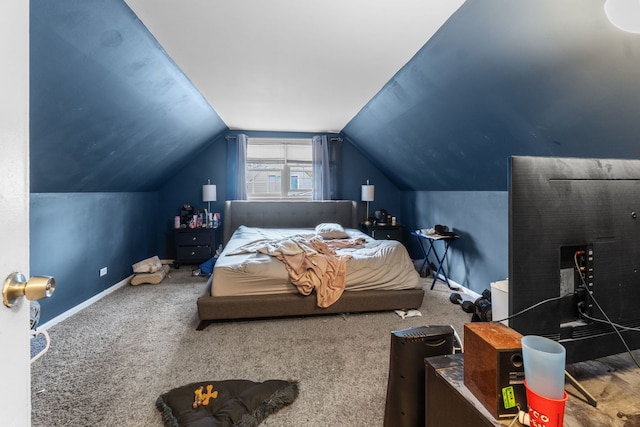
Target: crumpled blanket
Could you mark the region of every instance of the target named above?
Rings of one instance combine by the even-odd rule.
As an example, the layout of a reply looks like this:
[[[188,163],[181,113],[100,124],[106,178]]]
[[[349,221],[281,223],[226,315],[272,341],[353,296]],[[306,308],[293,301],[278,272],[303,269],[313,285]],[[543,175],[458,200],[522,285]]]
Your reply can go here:
[[[347,254],[337,254],[335,249],[357,246],[365,242],[364,238],[325,240],[316,236],[297,235],[281,239],[264,239],[242,246],[231,252],[227,255],[251,252],[259,252],[275,257],[284,263],[291,281],[297,287],[299,294],[310,295],[315,289],[317,297],[317,305],[322,308],[326,308],[336,302],[344,291],[346,279],[346,263],[352,256]]]

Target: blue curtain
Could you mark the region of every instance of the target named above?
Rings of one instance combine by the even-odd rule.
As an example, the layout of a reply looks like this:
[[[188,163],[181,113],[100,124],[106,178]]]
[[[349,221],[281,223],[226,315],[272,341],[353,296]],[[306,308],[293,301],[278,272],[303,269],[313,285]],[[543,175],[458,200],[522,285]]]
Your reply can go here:
[[[326,135],[312,137],[312,145],[313,163],[312,167],[313,175],[313,200],[336,200],[340,198],[337,191],[339,164],[340,158],[341,139],[337,137],[329,137]]]
[[[248,137],[244,134],[237,135],[228,137],[227,146],[227,160],[228,174],[226,194],[227,194],[227,200],[247,200],[246,187],[246,172],[245,174],[246,164],[247,142]]]

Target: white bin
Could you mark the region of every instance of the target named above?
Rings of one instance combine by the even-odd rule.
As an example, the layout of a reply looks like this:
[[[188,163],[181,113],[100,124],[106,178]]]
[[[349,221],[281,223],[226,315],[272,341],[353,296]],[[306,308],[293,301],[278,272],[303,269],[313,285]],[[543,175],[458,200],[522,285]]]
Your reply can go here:
[[[492,319],[497,320],[505,319],[509,314],[508,295],[509,283],[508,279],[491,283],[491,297]],[[501,322],[507,326],[509,326],[509,320],[505,320]]]

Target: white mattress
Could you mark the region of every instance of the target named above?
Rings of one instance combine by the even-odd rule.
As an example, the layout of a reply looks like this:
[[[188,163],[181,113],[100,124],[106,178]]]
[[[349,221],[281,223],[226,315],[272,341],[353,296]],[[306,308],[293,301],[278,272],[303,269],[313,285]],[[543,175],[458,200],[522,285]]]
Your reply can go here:
[[[285,265],[274,257],[260,253],[243,253],[235,255],[226,255],[240,247],[260,239],[280,239],[288,235],[305,234],[313,234],[315,229],[271,229],[240,226],[234,233],[231,239],[216,262],[214,269],[211,290],[211,296],[230,296],[298,293],[297,289],[290,281]],[[392,240],[376,240],[355,229],[345,229],[351,237],[365,237],[365,245],[337,250],[338,254],[350,253],[352,257],[347,263],[345,291],[388,290],[419,289],[423,286],[406,249],[400,242]]]

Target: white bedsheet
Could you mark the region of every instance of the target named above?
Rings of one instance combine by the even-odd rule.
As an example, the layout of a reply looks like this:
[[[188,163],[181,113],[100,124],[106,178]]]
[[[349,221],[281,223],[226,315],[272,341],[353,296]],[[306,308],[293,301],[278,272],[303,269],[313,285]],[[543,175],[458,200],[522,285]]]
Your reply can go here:
[[[296,234],[313,235],[315,229],[279,229],[259,228],[240,226],[235,232],[216,263],[214,269],[211,290],[211,296],[251,295],[297,293],[297,288],[291,283],[286,269],[283,263],[274,257],[260,253],[243,253],[235,255],[228,255],[236,249],[260,239],[278,239]],[[404,246],[399,242],[392,240],[376,240],[355,229],[345,229],[351,237],[363,237],[367,240],[364,245],[352,248],[339,249],[336,253],[348,253],[353,257],[347,262],[346,291],[421,289],[422,285],[418,274]]]

